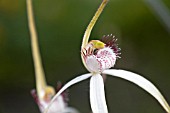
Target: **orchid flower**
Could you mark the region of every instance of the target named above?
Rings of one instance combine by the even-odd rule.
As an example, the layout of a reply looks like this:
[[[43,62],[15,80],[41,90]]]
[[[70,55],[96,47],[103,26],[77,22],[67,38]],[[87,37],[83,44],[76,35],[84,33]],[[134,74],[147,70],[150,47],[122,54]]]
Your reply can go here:
[[[27,0],[27,6],[28,22],[30,31],[31,39],[32,52],[34,63],[35,72],[36,80],[36,90],[32,90],[31,92],[35,100],[39,107],[41,113],[43,113],[46,108],[50,102],[52,98],[55,94],[56,93],[55,89],[51,86],[48,86],[45,79],[44,69],[43,68],[40,54],[39,49],[37,35],[36,31],[33,17],[32,4],[32,0]],[[49,110],[49,113],[77,113],[79,112],[75,109],[67,106],[67,104],[65,100],[64,93],[62,94],[64,95],[60,95],[55,101],[52,102],[54,103]],[[62,86],[60,85],[59,85],[57,90],[59,90],[59,86]]]
[[[120,49],[118,47],[116,43],[116,40],[113,35],[111,35],[103,36],[102,40],[93,40],[89,42],[89,37],[92,29],[101,13],[106,5],[108,1],[109,0],[103,0],[102,2],[87,28],[84,35],[81,50],[81,56],[83,63],[86,68],[90,73],[84,74],[77,77],[73,79],[64,85],[59,91],[53,98],[44,113],[48,113],[51,107],[55,101],[60,95],[62,92],[71,86],[79,82],[87,79],[90,78],[90,102],[91,108],[93,113],[108,113],[108,110],[105,97],[104,82],[102,77],[101,74],[111,75],[112,76],[121,78],[131,82],[137,85],[142,88],[147,92],[150,94],[160,103],[167,113],[170,113],[170,108],[168,104],[163,96],[160,92],[150,81],[143,77],[138,74],[128,71],[120,69],[109,69],[115,65],[116,61],[119,57],[120,53]]]

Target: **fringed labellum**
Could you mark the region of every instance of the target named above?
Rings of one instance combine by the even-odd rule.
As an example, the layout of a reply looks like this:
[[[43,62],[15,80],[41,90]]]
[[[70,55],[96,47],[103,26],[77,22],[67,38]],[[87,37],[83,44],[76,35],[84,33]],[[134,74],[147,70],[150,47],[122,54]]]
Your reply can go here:
[[[117,46],[116,41],[117,41],[111,33],[111,35],[103,36],[102,40],[100,41],[98,40],[94,40],[90,41],[82,51],[82,54],[84,59],[87,66],[87,68],[90,72],[97,73],[101,73],[103,70],[108,69],[114,66],[117,58],[120,56],[117,56],[121,54],[119,53],[120,49]]]

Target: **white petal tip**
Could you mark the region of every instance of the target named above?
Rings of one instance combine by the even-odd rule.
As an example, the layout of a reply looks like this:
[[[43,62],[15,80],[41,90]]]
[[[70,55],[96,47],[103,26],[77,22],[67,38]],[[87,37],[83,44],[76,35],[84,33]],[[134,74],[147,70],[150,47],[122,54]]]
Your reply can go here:
[[[168,113],[170,113],[170,108],[167,102],[163,96],[157,88],[149,81],[143,77],[139,75],[129,71],[122,70],[110,69],[111,70],[106,70],[102,72],[105,74],[111,75],[113,76],[122,78],[131,82],[137,85],[142,88],[153,96],[162,106],[166,111]]]

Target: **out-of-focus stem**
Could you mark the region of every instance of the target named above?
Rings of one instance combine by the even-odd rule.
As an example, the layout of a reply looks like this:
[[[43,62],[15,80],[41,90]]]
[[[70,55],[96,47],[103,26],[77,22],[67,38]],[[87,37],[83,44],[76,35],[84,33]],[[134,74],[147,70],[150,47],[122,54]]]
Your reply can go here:
[[[34,20],[32,5],[32,0],[27,0],[27,8],[28,22],[31,38],[32,53],[34,64],[35,73],[36,79],[36,87],[39,99],[40,98],[42,98],[43,94],[42,96],[42,91],[44,91],[46,87],[46,82],[43,68],[40,54],[38,42],[36,30]]]
[[[87,28],[84,34],[82,43],[81,50],[85,49],[84,48],[88,43],[89,37],[93,28],[95,24],[98,19],[98,18],[102,12],[109,0],[103,0],[101,4],[95,14],[87,27]],[[83,56],[81,54],[82,61],[85,67],[87,67],[84,60]]]
[[[148,6],[149,10],[150,8],[154,15],[157,16],[159,20],[168,32],[170,33],[170,11],[163,1],[161,0],[144,0],[144,1]]]

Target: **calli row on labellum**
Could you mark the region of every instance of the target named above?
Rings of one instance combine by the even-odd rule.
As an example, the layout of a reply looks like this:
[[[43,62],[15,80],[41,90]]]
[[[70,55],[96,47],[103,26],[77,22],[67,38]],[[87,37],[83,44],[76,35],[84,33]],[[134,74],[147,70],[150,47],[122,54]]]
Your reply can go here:
[[[111,35],[103,36],[103,37],[101,41],[97,40],[93,40],[88,43],[86,47],[82,50],[82,55],[87,66],[87,69],[91,72],[97,73],[101,73],[103,70],[108,69],[114,66],[116,62],[116,59],[119,58],[120,51],[120,47],[119,49],[116,43],[116,40],[112,34]]]

